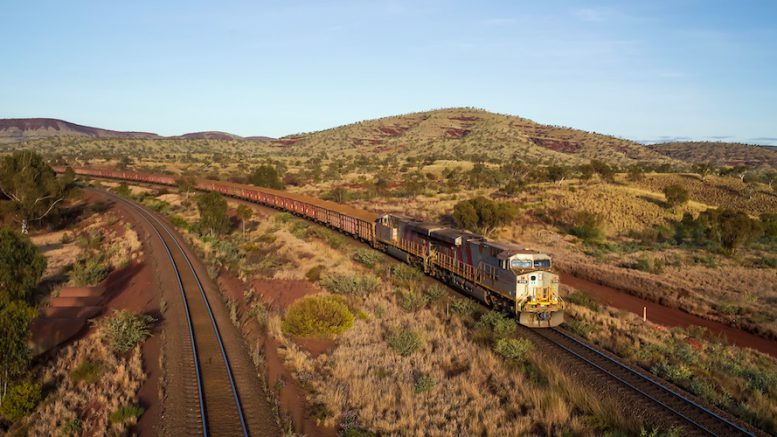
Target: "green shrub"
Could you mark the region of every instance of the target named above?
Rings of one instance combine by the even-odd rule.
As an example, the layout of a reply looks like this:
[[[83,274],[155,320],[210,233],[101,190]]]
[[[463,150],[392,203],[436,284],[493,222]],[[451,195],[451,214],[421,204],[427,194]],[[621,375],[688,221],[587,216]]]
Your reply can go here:
[[[440,286],[435,284],[426,289],[424,293],[427,298],[431,301],[435,301],[440,299],[445,295],[446,291]]]
[[[315,336],[325,336],[341,334],[353,325],[354,317],[347,305],[335,296],[320,297],[312,296],[295,301],[288,309],[282,324],[282,330],[288,334],[302,337]]]
[[[139,406],[122,406],[115,411],[110,414],[109,419],[112,423],[126,423],[128,422],[133,423],[144,413],[144,409]]]
[[[68,436],[71,435],[80,435],[82,430],[82,422],[79,418],[75,418],[65,423],[61,428],[61,433]]]
[[[106,340],[113,351],[119,353],[125,353],[150,336],[150,329],[151,325],[155,320],[151,316],[135,313],[125,310],[115,310],[111,316],[106,318],[99,322],[100,335]]]
[[[261,302],[255,302],[250,308],[248,313],[249,317],[256,319],[258,323],[262,328],[266,327],[268,318],[269,311],[267,305]]]
[[[423,340],[419,333],[408,328],[400,328],[391,331],[387,337],[387,341],[390,347],[396,352],[402,356],[409,356],[423,346]]]
[[[371,268],[378,264],[378,263],[382,261],[383,257],[380,253],[374,250],[370,249],[358,249],[353,256],[354,260],[366,266]]]
[[[71,372],[70,376],[73,382],[77,383],[82,381],[88,384],[91,384],[99,381],[104,371],[102,363],[98,361],[85,360]]]
[[[377,291],[380,285],[380,279],[368,274],[366,275],[356,273],[350,274],[338,274],[325,278],[321,281],[321,285],[328,290],[334,293],[355,295],[358,296],[365,296]]]
[[[603,236],[603,232],[600,227],[601,222],[601,218],[599,215],[585,211],[581,211],[576,216],[574,225],[569,229],[569,233],[581,239],[587,243],[591,243],[599,241]]]
[[[494,347],[495,352],[510,361],[516,363],[522,363],[526,362],[531,351],[532,347],[532,343],[527,339],[502,338],[497,341]]]
[[[188,230],[190,229],[190,224],[182,217],[178,215],[174,214],[169,216],[169,219],[172,225],[176,227],[181,229]]]
[[[24,381],[10,387],[7,392],[0,407],[0,412],[3,416],[12,421],[18,420],[31,412],[39,402],[41,397],[41,385],[28,381]]]
[[[578,291],[569,295],[564,298],[567,302],[588,308],[596,312],[600,311],[601,307],[599,303],[589,295],[582,291]]]
[[[471,314],[474,310],[475,306],[471,300],[464,298],[454,299],[450,306],[450,309],[452,313],[464,316]]]
[[[70,273],[70,279],[72,284],[79,286],[92,286],[96,285],[106,278],[109,272],[108,266],[105,263],[103,254],[97,254],[88,256],[77,261],[74,264]]]
[[[482,332],[494,342],[513,335],[517,328],[516,321],[497,311],[490,311],[482,316],[476,324],[476,329]]]
[[[310,269],[306,272],[305,276],[308,280],[312,282],[316,282],[320,280],[321,279],[321,275],[324,268],[324,266],[320,265],[316,265]]]
[[[417,375],[414,379],[414,389],[415,393],[421,393],[426,392],[434,388],[436,384],[434,380],[430,375],[421,373]]]
[[[406,311],[410,312],[414,312],[419,310],[424,307],[427,303],[426,297],[417,292],[410,290],[397,290],[398,300],[398,304]]]
[[[422,280],[423,274],[416,268],[406,264],[398,264],[391,267],[390,271],[391,273],[391,278],[394,283],[405,288],[414,288],[417,283]]]

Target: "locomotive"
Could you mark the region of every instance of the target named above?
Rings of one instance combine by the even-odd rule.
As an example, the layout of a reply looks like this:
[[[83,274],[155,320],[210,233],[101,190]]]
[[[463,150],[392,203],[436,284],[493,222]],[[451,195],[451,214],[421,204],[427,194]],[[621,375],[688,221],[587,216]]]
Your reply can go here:
[[[374,247],[419,268],[427,274],[496,309],[516,314],[521,325],[533,327],[551,327],[560,325],[564,321],[563,302],[559,296],[559,276],[552,271],[552,261],[548,255],[523,248],[511,243],[492,241],[473,233],[449,228],[435,224],[417,221],[405,216],[386,214],[377,219]]]
[[[564,322],[564,303],[559,294],[559,276],[553,272],[551,258],[546,254],[530,250],[511,243],[493,241],[473,233],[415,220],[409,217],[393,214],[380,215],[352,207],[299,194],[229,182],[199,179],[196,188],[202,191],[215,191],[228,196],[273,207],[323,224],[369,244],[373,247],[414,266],[465,294],[495,309],[515,314],[522,325],[533,327],[554,327]],[[174,186],[177,182],[173,176],[108,169],[74,168],[74,172],[79,175]],[[55,172],[62,173],[66,168],[54,167]]]

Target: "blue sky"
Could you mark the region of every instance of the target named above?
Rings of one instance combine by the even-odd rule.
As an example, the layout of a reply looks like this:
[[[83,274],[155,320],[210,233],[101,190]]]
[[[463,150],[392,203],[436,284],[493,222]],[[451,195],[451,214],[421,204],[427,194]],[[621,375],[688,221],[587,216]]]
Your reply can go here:
[[[640,140],[682,138],[736,140],[777,145],[777,2],[695,0],[607,2],[575,1],[349,1],[64,1],[6,0],[0,4],[0,117],[53,117],[108,129],[153,131],[165,135],[204,130],[221,130],[243,135],[283,135],[326,128],[368,118],[452,106],[473,106],[541,121]]]

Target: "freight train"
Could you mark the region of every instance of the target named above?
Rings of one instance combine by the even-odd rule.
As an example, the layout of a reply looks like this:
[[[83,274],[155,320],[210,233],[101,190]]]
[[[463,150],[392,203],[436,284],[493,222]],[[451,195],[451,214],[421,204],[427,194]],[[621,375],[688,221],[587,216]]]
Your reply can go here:
[[[467,295],[495,309],[514,313],[522,325],[533,327],[551,327],[560,325],[564,319],[564,303],[559,294],[559,276],[554,273],[551,258],[546,254],[526,249],[511,243],[493,241],[477,234],[419,221],[401,215],[389,214],[381,215],[344,205],[294,193],[222,181],[199,179],[195,188],[202,191],[215,191],[227,196],[273,207],[326,225],[367,243],[373,247],[416,267]],[[176,186],[175,176],[106,169],[72,168],[77,175]],[[54,168],[58,172],[63,172],[65,168]]]

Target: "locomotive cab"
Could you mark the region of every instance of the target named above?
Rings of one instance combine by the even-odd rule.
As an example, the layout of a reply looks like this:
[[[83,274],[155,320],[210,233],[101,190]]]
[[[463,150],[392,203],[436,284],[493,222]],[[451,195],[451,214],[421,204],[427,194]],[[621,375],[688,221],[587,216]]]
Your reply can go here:
[[[532,327],[551,327],[560,325],[563,321],[563,312],[564,304],[559,295],[559,276],[552,271],[552,260],[548,255],[540,253],[530,253],[519,253],[509,258],[509,265],[516,277],[516,311],[519,315],[519,323]]]

